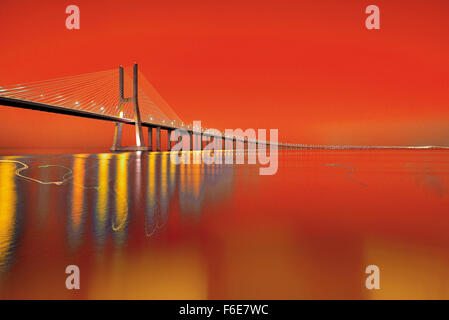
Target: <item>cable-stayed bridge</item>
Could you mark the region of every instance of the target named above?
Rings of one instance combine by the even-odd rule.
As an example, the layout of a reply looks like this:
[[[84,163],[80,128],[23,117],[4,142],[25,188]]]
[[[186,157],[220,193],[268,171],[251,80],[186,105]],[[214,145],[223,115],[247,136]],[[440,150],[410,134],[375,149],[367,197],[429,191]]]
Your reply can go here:
[[[173,142],[169,140],[173,131],[180,128],[190,135],[190,147],[196,145],[195,149],[200,151],[203,146],[203,140],[221,138],[225,143],[219,145],[224,147],[227,141],[232,141],[231,149],[236,149],[239,144],[243,148],[249,143],[270,145],[279,148],[289,148],[300,147],[297,145],[257,140],[242,136],[229,136],[222,132],[218,135],[205,132],[204,128],[195,127],[191,124],[185,124],[138,70],[136,63],[131,76],[127,74],[122,67],[115,69],[30,83],[13,85],[0,87],[0,105],[43,111],[115,122],[116,124],[113,142],[111,151],[148,150],[153,150],[153,131],[156,131],[156,150],[161,151],[161,130],[167,130],[167,144],[169,151]],[[125,124],[135,125],[136,135],[136,146],[121,146],[122,126]],[[144,145],[142,127],[148,128],[148,144]]]
[[[177,129],[182,129],[182,134],[190,136],[189,150],[202,150],[204,142],[213,141],[215,150],[222,148],[227,150],[246,149],[250,146],[255,149],[259,146],[280,149],[447,149],[447,147],[429,145],[423,146],[366,146],[344,145],[313,145],[282,143],[272,140],[249,137],[244,134],[234,133],[230,135],[216,130],[212,131],[190,124],[184,123],[174,111],[164,100],[142,74],[138,73],[137,64],[134,63],[132,75],[128,75],[121,66],[115,69],[23,84],[0,86],[0,105],[69,115],[115,122],[115,129],[111,151],[161,151],[161,130],[167,130],[167,149],[170,150],[173,142],[178,140],[182,137],[173,137],[173,132]],[[123,124],[135,125],[136,146],[121,146]],[[148,144],[144,144],[143,127],[148,129]],[[157,143],[153,146],[153,132]],[[223,143],[217,143],[221,138]]]

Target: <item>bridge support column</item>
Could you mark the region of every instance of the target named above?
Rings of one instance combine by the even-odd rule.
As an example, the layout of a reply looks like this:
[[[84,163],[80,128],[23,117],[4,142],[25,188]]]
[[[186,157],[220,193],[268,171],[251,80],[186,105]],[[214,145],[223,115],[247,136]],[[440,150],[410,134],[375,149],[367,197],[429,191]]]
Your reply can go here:
[[[210,136],[206,135],[203,134],[202,139],[202,150],[204,150],[207,146],[208,145],[210,140]]]
[[[229,140],[229,139],[225,137],[224,140],[224,150],[232,150],[232,148],[231,144],[232,140]]]
[[[113,144],[110,151],[146,151],[149,149],[144,146],[144,142],[141,123],[140,112],[138,104],[138,74],[137,64],[134,64],[133,69],[133,97],[124,98],[124,71],[122,66],[119,67],[119,102],[118,107],[120,119],[124,117],[124,104],[127,102],[133,102],[134,108],[134,123],[136,135],[136,146],[128,146],[126,147],[121,145],[122,135],[122,123],[116,122],[116,126],[114,134]]]
[[[214,136],[214,145],[216,150],[219,150],[219,147],[221,150],[220,146],[221,148],[220,138],[218,136]]]
[[[235,148],[236,150],[240,150],[241,148],[241,142],[240,138],[236,138],[235,143]]]
[[[161,127],[157,127],[156,130],[156,151],[161,151]]]
[[[115,127],[113,141],[113,146],[111,147],[111,151],[115,151],[119,150],[119,148],[123,147],[121,146],[122,134],[122,125],[124,124],[116,122]]]
[[[189,151],[193,151],[194,149],[193,141],[194,139],[193,140],[194,135],[193,132],[189,132]]]
[[[171,136],[172,130],[168,129],[167,130],[167,151],[171,151]]]
[[[153,129],[152,127],[148,127],[148,150],[151,151],[153,150]]]

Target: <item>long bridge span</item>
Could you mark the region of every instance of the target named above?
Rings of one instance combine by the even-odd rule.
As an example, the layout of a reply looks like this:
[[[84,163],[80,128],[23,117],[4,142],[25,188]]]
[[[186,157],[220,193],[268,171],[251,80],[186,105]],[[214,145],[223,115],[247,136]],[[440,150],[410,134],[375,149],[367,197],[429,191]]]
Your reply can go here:
[[[250,143],[257,145],[262,144],[272,147],[281,148],[296,148],[300,145],[253,139],[243,136],[230,136],[218,130],[218,134],[212,134],[205,129],[184,123],[138,70],[137,64],[134,64],[132,75],[128,75],[121,66],[117,69],[103,71],[29,83],[12,85],[0,87],[0,105],[41,111],[94,119],[115,122],[116,124],[111,151],[131,151],[135,150],[150,151],[154,150],[161,151],[161,130],[167,130],[167,149],[171,150],[172,142],[171,135],[174,130],[180,129],[190,135],[190,146],[198,150],[203,149],[203,142],[213,139],[221,138],[225,143],[217,145],[225,147],[230,145],[231,149],[244,148]],[[135,126],[136,136],[136,146],[121,146],[122,126],[126,124]],[[142,130],[145,126],[148,131],[148,144],[145,145]],[[156,136],[156,143],[153,147],[153,137],[154,131]]]
[[[138,65],[134,64],[132,74],[127,74],[121,66],[117,69],[103,71],[29,83],[4,86],[0,86],[0,105],[41,111],[94,119],[115,122],[115,128],[111,151],[161,151],[161,130],[167,131],[167,149],[171,151],[172,143],[181,137],[172,136],[176,129],[182,129],[182,134],[190,136],[189,149],[194,150],[202,150],[204,143],[223,139],[223,143],[214,143],[214,149],[221,148],[228,150],[247,149],[250,144],[255,148],[260,146],[278,149],[448,149],[448,147],[428,145],[422,146],[365,146],[343,145],[312,145],[285,143],[267,139],[263,140],[242,135],[235,134],[229,135],[218,130],[214,131],[184,123],[174,111],[157,92],[154,88],[138,70]],[[136,140],[136,146],[122,146],[122,125],[131,125],[135,126]],[[143,128],[147,128],[148,144],[144,144]],[[153,134],[157,143],[153,146]]]

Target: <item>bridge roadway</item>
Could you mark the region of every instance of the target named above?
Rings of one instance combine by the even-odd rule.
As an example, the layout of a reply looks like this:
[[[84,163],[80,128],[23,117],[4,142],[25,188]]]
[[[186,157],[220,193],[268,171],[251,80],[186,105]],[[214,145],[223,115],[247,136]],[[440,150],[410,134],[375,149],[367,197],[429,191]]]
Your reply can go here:
[[[123,118],[104,114],[75,109],[49,105],[47,104],[0,96],[0,105],[47,112],[67,115],[115,122],[127,124],[131,125],[135,125],[135,121],[132,119]],[[196,130],[182,127],[178,127],[165,124],[158,124],[146,122],[141,122],[141,125],[150,129],[155,128],[161,130],[166,130],[170,132],[177,129],[183,129],[191,135],[193,134],[197,135],[201,134],[210,137],[215,137],[215,135],[197,131]],[[253,143],[275,145],[283,149],[300,148],[300,145],[283,143],[268,143],[264,141],[250,140],[244,137],[234,137],[234,140],[245,143]],[[160,141],[157,149],[160,150]],[[156,139],[160,140],[160,136]]]

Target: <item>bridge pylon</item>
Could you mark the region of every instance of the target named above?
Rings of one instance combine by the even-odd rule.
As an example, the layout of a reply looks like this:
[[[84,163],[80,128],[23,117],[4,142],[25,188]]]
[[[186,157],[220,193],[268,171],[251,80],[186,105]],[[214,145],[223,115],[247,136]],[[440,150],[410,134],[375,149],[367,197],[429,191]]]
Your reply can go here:
[[[136,146],[122,146],[122,130],[123,124],[119,122],[116,122],[113,143],[110,151],[147,151],[150,149],[144,145],[144,141],[143,137],[139,106],[138,103],[138,69],[137,64],[133,64],[133,96],[125,98],[124,95],[124,70],[122,66],[119,66],[119,98],[118,109],[120,117],[122,117],[124,110],[124,106],[126,102],[132,102],[134,106],[134,116],[136,140]]]

